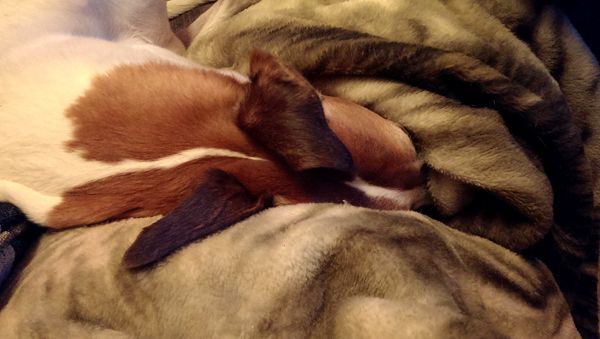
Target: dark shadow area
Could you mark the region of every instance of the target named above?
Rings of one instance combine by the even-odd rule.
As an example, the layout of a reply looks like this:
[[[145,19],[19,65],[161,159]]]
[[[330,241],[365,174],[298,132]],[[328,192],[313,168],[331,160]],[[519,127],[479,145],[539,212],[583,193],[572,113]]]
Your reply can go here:
[[[600,13],[600,0],[553,0],[564,12],[568,17],[590,49],[595,56],[597,60],[600,59],[600,39],[598,36],[600,33],[600,22],[598,16]]]

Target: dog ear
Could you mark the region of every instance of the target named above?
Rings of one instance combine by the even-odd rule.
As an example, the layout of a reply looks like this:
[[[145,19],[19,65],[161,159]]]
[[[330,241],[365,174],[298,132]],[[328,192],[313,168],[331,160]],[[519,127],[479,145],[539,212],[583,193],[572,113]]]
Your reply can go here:
[[[329,169],[346,176],[352,176],[353,164],[351,154],[328,126],[326,120],[320,98],[316,91],[304,77],[294,70],[282,64],[271,55],[261,51],[255,51],[251,54],[249,75],[251,80],[246,99],[241,108],[238,118],[238,125],[252,138],[264,147],[277,154],[286,162],[291,169],[299,172],[316,169]]]
[[[126,252],[123,258],[124,266],[129,269],[138,268],[156,262],[185,245],[219,231],[264,209],[271,205],[271,199],[265,196],[257,197],[250,194],[246,189],[235,177],[221,170],[215,169],[207,172],[202,181],[189,198],[185,200],[171,212],[153,224],[144,228]]]

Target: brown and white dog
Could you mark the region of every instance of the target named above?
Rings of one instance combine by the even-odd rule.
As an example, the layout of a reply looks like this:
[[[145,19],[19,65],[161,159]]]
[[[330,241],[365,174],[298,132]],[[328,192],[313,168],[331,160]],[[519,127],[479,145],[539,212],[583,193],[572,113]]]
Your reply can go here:
[[[0,4],[0,122],[0,201],[10,202],[20,208],[30,220],[53,229],[95,224],[120,218],[165,215],[163,219],[145,229],[125,256],[125,265],[133,268],[153,262],[191,241],[207,235],[270,206],[306,202],[339,202],[380,209],[411,209],[423,201],[421,166],[409,137],[401,128],[360,106],[344,100],[320,95],[302,76],[267,53],[256,52],[251,56],[249,77],[230,71],[204,68],[176,54],[184,48],[169,28],[164,0],[3,0]]]

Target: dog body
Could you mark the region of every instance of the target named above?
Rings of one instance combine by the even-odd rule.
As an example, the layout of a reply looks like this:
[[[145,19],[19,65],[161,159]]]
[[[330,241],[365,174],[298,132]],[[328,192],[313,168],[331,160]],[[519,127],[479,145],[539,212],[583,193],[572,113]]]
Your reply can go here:
[[[45,216],[52,207],[59,203],[61,194],[69,188],[113,174],[131,171],[132,167],[107,165],[101,162],[84,161],[76,152],[65,152],[66,141],[73,136],[73,125],[64,117],[69,107],[90,88],[92,79],[120,65],[137,65],[153,62],[161,62],[190,67],[197,67],[178,55],[159,46],[169,47],[175,51],[183,51],[183,46],[169,29],[164,2],[156,1],[32,1],[3,1],[0,8],[6,19],[0,25],[0,47],[4,52],[0,57],[0,101],[2,145],[2,167],[0,178],[0,199],[15,203],[35,222],[50,226]],[[151,164],[131,164],[139,169]],[[137,13],[140,18],[133,20],[130,16]]]
[[[273,196],[275,205],[316,201],[347,202],[357,205],[386,209],[410,209],[424,199],[419,161],[411,141],[401,129],[367,109],[340,99],[320,96],[303,77],[265,53],[255,53],[251,59],[249,77],[231,71],[203,68],[178,55],[184,47],[169,29],[164,1],[35,1],[9,1],[0,3],[0,12],[8,15],[0,25],[0,47],[5,51],[0,58],[0,200],[15,204],[34,222],[52,228],[94,224],[114,219],[167,214],[196,192],[213,194],[197,188],[211,178],[204,175],[211,169],[219,169],[234,177],[250,196]]]

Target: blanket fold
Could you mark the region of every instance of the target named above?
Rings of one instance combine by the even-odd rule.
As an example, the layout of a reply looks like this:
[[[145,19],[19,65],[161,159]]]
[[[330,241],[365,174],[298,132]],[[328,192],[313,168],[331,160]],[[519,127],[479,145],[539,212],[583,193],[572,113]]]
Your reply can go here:
[[[46,234],[39,242],[27,267],[22,271],[8,302],[0,314],[0,326],[7,337],[86,338],[92,337],[129,338],[308,338],[579,338],[565,301],[546,267],[537,260],[527,260],[487,240],[460,232],[415,212],[382,212],[345,205],[303,204],[269,209],[215,235],[185,248],[151,269],[130,272],[121,265],[123,253],[143,228],[154,222],[156,218],[132,219],[95,227]]]

